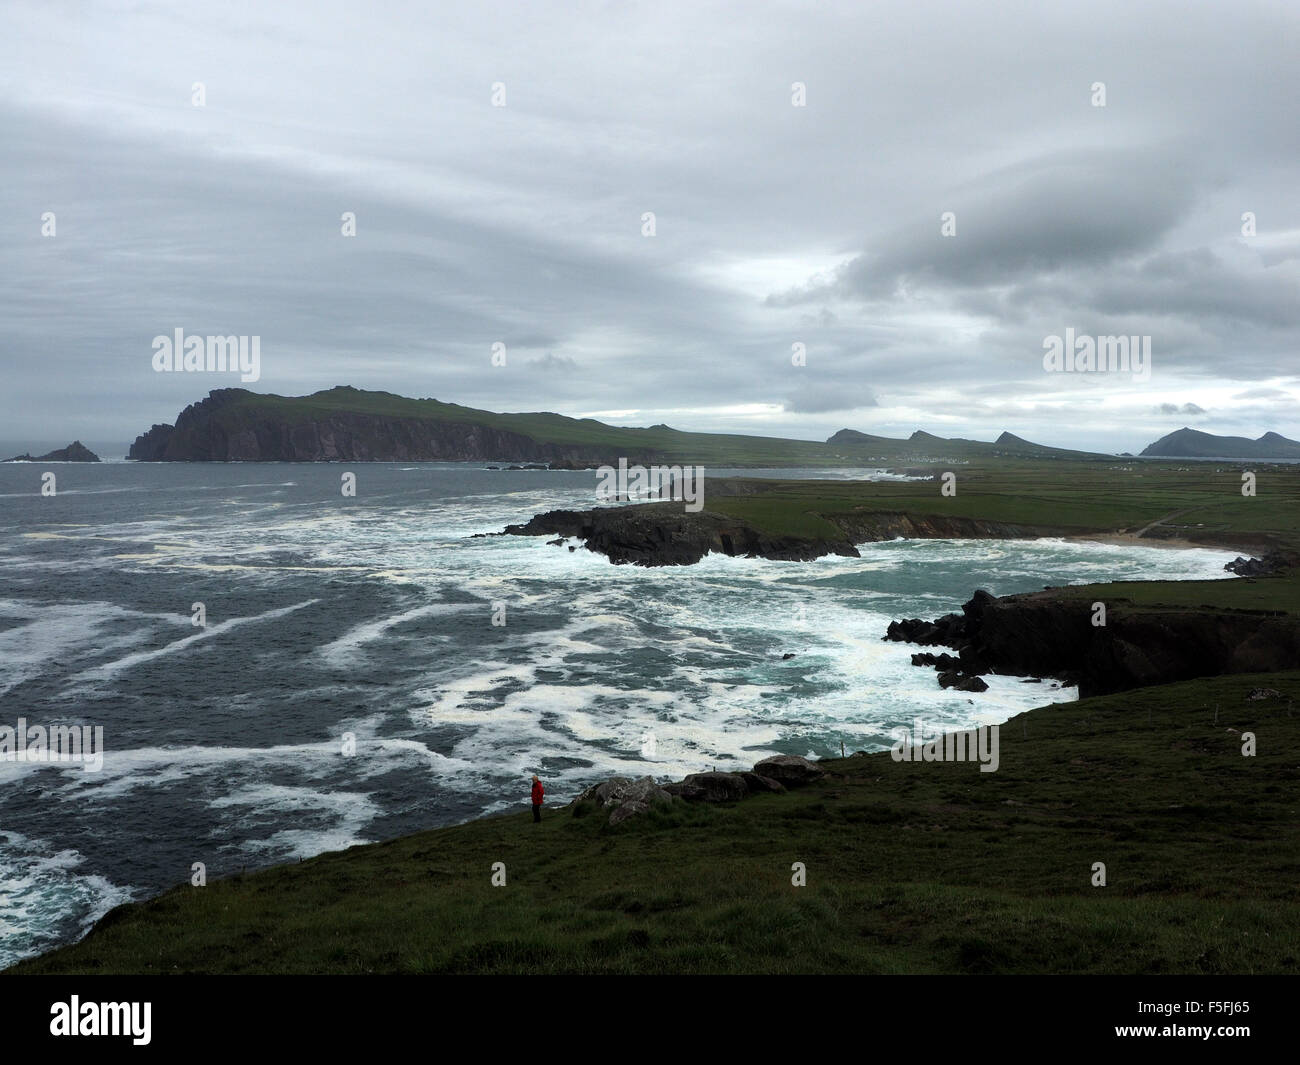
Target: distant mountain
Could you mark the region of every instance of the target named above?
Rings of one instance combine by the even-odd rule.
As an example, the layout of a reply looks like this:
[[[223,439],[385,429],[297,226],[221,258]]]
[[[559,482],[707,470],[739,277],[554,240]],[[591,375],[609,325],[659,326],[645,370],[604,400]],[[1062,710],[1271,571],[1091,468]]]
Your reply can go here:
[[[542,463],[565,469],[616,463],[622,457],[635,464],[698,464],[716,467],[856,466],[882,462],[922,462],[969,458],[1091,458],[1110,457],[1041,446],[1005,433],[995,442],[948,439],[918,430],[908,441],[875,436],[845,429],[823,442],[768,437],[683,432],[662,424],[641,428],[611,426],[592,419],[576,419],[553,413],[497,413],[439,401],[340,386],[306,396],[292,397],[256,393],[240,388],[219,389],[181,411],[174,424],[157,424],[135,439],[127,458],[143,461],[495,461]]]
[[[78,441],[75,441],[64,448],[55,450],[40,456],[33,456],[29,454],[20,455],[3,461],[85,462],[100,462],[100,458]]]
[[[1219,436],[1185,427],[1163,437],[1142,451],[1141,455],[1154,457],[1300,459],[1300,442],[1286,438],[1275,432],[1268,432],[1255,440],[1243,437]]]
[[[994,442],[979,441],[962,438],[944,438],[922,430],[914,431],[907,440],[870,435],[844,428],[827,439],[827,444],[858,448],[882,458],[896,459],[955,458],[977,457],[1091,459],[1109,456],[1052,447],[1034,443],[1004,431]]]
[[[307,396],[291,397],[255,393],[239,388],[220,389],[182,411],[174,424],[157,424],[134,440],[127,458],[143,461],[499,461],[540,463],[570,468],[616,463],[620,457],[639,464],[706,464],[714,466],[825,466],[843,463],[824,443],[764,437],[681,432],[662,424],[646,428],[627,428],[550,413],[497,413],[438,401],[339,386]]]

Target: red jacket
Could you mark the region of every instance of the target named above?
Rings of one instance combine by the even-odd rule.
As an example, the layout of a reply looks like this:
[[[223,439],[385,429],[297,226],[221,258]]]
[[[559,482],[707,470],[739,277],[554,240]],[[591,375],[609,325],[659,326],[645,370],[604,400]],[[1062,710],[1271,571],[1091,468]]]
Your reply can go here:
[[[532,804],[539,805],[543,803],[544,789],[540,781],[533,783],[531,791],[532,800]]]

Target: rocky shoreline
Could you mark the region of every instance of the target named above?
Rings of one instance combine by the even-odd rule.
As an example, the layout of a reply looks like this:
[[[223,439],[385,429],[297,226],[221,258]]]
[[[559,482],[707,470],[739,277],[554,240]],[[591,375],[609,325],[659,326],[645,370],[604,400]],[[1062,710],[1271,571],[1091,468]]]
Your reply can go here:
[[[497,535],[550,536],[580,538],[588,550],[605,555],[612,563],[648,566],[692,565],[711,553],[785,561],[808,561],[828,555],[860,557],[855,544],[903,538],[984,538],[1007,539],[1060,535],[1073,530],[946,516],[916,516],[905,513],[877,511],[823,516],[844,535],[835,539],[771,534],[757,529],[741,519],[708,511],[686,512],[680,503],[663,502],[583,510],[555,510],[536,515],[526,523],[509,525]]]
[[[1078,686],[1081,698],[1208,676],[1300,669],[1300,619],[1281,611],[1154,608],[1140,608],[1125,599],[1107,601],[1104,625],[1095,625],[1092,601],[1054,588],[1038,592],[1000,597],[978,590],[960,611],[931,621],[913,618],[893,621],[882,639],[950,649],[958,654],[924,652],[912,656],[914,665],[936,667],[962,690],[980,690],[957,683],[991,673],[1055,679]]]
[[[1079,687],[1080,698],[1208,676],[1300,668],[1300,618],[1285,611],[1138,606],[1126,598],[1106,602],[1106,625],[1095,625],[1092,602],[1058,588],[1039,592],[1000,597],[978,590],[959,612],[931,621],[904,619],[892,623],[883,639],[950,649],[913,655],[913,665],[936,667],[940,686],[973,693],[987,690],[986,673],[1048,678]],[[579,511],[555,509],[491,535],[552,535],[556,547],[573,537],[614,563],[647,566],[691,565],[710,553],[788,561],[806,561],[829,555],[860,557],[855,544],[901,538],[1027,538],[1081,534],[1073,530],[964,518],[875,511],[821,516],[844,534],[842,539],[771,535],[733,517],[707,511],[685,512],[680,503],[665,502]],[[1256,558],[1237,557],[1224,568],[1248,579],[1284,573],[1300,560],[1279,551]]]
[[[646,566],[692,565],[711,553],[804,562],[830,554],[859,557],[852,542],[769,535],[753,528],[745,522],[705,511],[684,512],[681,503],[653,503],[626,507],[609,507],[585,511],[553,510],[536,516],[526,523],[510,525],[498,535],[550,536],[581,538],[587,549],[605,555],[613,563]]]

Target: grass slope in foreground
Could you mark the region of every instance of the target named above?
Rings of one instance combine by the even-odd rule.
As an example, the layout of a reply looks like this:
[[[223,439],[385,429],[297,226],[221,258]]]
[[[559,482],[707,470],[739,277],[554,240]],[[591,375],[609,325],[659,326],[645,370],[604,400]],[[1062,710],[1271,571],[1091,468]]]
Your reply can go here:
[[[858,972],[863,973],[1292,973],[1300,971],[1300,714],[1300,672],[1202,680],[1035,709],[1002,725],[999,771],[980,774],[977,763],[895,764],[887,753],[828,762],[829,778],[806,789],[719,806],[675,804],[611,828],[599,813],[549,807],[540,826],[526,810],[336,853],[197,888],[186,886],[110,913],[83,942],[16,965],[18,973],[490,973]],[[1256,685],[1279,689],[1281,700],[1246,701]],[[791,862],[807,864],[807,887],[791,887]],[[1258,756],[1241,755],[1242,731],[1258,735]],[[1090,886],[1093,862],[1106,863],[1108,887]],[[493,862],[506,863],[508,886],[489,885]]]

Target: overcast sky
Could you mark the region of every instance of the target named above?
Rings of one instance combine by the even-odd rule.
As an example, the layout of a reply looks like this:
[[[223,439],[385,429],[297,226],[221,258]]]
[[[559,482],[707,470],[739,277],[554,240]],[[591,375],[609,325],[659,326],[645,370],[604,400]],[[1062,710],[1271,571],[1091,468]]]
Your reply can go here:
[[[152,338],[173,333],[261,336],[261,380],[245,387],[295,396],[341,383],[505,411],[549,410],[613,422],[820,439],[843,427],[894,436],[915,430],[990,439],[1003,429],[1050,444],[1133,451],[1183,424],[1220,433],[1300,435],[1300,4],[1285,2],[1061,3],[505,3],[98,3],[7,0],[0,9],[0,344],[2,437],[32,444],[127,440],[237,376],[153,371]],[[1151,375],[1045,372],[1043,339],[1064,333],[1151,336]],[[506,344],[506,366],[491,365],[493,343]],[[343,212],[355,213],[356,236],[341,234]],[[955,214],[955,236],[941,235],[943,212]],[[791,365],[794,343],[806,345],[806,366]],[[56,235],[42,236],[44,213],[54,212]]]

